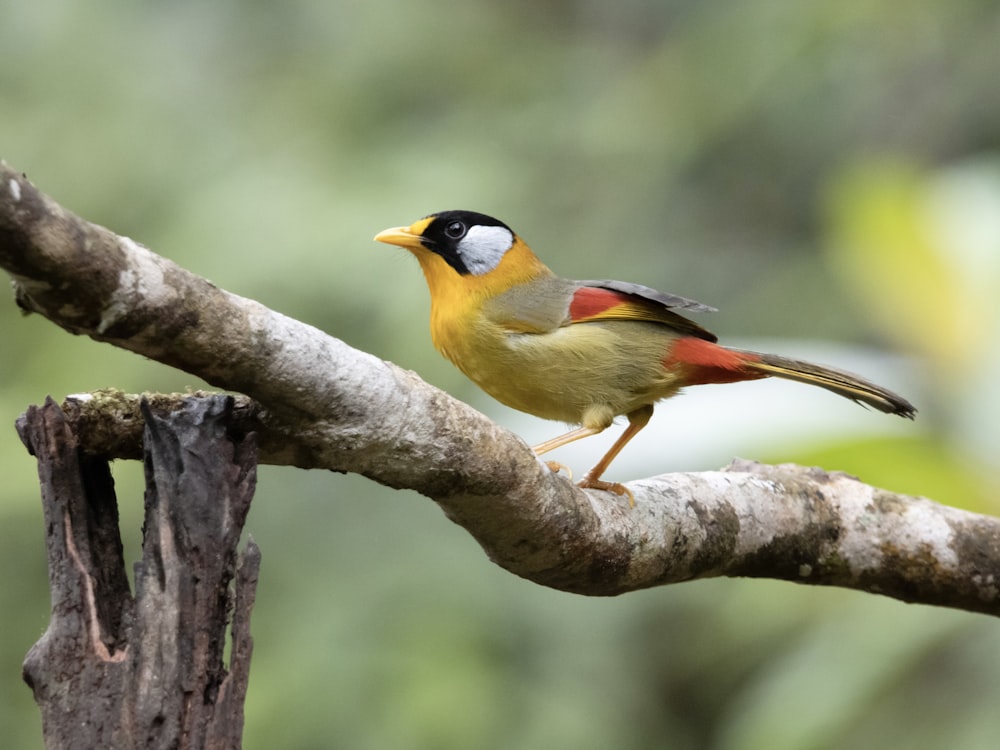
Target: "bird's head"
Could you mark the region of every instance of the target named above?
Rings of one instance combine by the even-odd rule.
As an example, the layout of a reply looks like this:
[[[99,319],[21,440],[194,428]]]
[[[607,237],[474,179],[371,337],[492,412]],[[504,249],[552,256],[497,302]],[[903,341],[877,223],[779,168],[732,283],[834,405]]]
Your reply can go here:
[[[500,293],[513,286],[551,273],[516,234],[502,221],[481,213],[462,210],[450,210],[426,216],[407,227],[388,228],[376,235],[375,240],[405,248],[416,256],[426,277],[433,296],[460,287],[486,295]]]

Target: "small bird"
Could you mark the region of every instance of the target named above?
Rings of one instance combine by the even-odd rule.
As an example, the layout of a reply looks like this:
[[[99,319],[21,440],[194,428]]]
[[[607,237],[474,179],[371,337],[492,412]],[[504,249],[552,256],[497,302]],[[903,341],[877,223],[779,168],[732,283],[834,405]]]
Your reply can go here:
[[[570,280],[557,277],[505,223],[478,212],[454,210],[429,215],[406,227],[389,228],[376,235],[375,240],[405,248],[416,257],[427,280],[431,301],[430,326],[434,346],[481,388],[503,404],[542,418],[581,426],[533,447],[537,456],[607,429],[618,415],[626,415],[629,425],[601,460],[581,478],[579,487],[609,490],[635,501],[627,487],[600,479],[612,461],[650,419],[656,402],[673,396],[686,386],[737,382],[775,376],[814,385],[884,412],[912,419],[917,409],[901,396],[847,372],[785,357],[719,346],[715,335],[677,312],[713,312],[713,307],[634,283],[606,280]],[[553,471],[564,467],[550,461]]]

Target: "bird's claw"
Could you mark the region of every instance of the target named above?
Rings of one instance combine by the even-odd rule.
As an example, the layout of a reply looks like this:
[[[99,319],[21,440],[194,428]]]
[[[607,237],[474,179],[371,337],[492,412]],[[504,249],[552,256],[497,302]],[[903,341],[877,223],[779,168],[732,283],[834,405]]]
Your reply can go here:
[[[592,478],[589,473],[576,485],[583,489],[594,489],[612,492],[620,496],[627,496],[630,507],[635,507],[635,500],[634,495],[628,487],[620,483],[614,482],[608,482],[603,480]],[[544,461],[548,468],[554,473],[565,472],[571,481],[573,477],[571,469],[565,465],[555,461]]]
[[[548,468],[554,473],[559,473],[565,471],[570,481],[572,481],[573,477],[572,470],[567,466],[556,461],[551,461],[544,461]]]
[[[620,483],[614,482],[608,482],[603,480],[590,478],[586,475],[578,484],[577,486],[584,489],[594,489],[612,492],[620,496],[627,496],[628,498],[630,507],[635,508],[635,500],[634,495],[628,487]]]

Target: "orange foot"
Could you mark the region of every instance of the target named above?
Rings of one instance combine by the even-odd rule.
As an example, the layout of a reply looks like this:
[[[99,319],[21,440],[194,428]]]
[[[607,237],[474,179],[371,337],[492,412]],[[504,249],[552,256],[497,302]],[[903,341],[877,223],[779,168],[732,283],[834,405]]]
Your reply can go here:
[[[630,507],[635,507],[635,501],[634,496],[631,490],[621,483],[609,482],[603,480],[591,478],[589,475],[585,475],[583,479],[578,484],[579,487],[586,489],[595,489],[612,492],[620,496],[627,496],[628,498]]]
[[[546,461],[545,463],[552,472],[557,474],[564,471],[571,481],[573,477],[572,470],[568,467],[556,461]]]

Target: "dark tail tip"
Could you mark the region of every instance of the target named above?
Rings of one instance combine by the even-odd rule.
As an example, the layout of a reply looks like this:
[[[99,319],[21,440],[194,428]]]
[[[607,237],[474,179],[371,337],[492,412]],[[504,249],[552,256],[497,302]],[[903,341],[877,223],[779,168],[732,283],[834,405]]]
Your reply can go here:
[[[883,393],[890,408],[885,410],[887,413],[891,413],[911,420],[915,419],[917,409],[908,401],[895,393],[886,390]]]
[[[861,404],[866,405],[885,413],[896,415],[913,420],[917,410],[908,400],[888,389],[871,382],[851,373],[825,366],[768,354],[755,354],[756,360],[748,363],[750,367],[768,374],[818,386]]]

